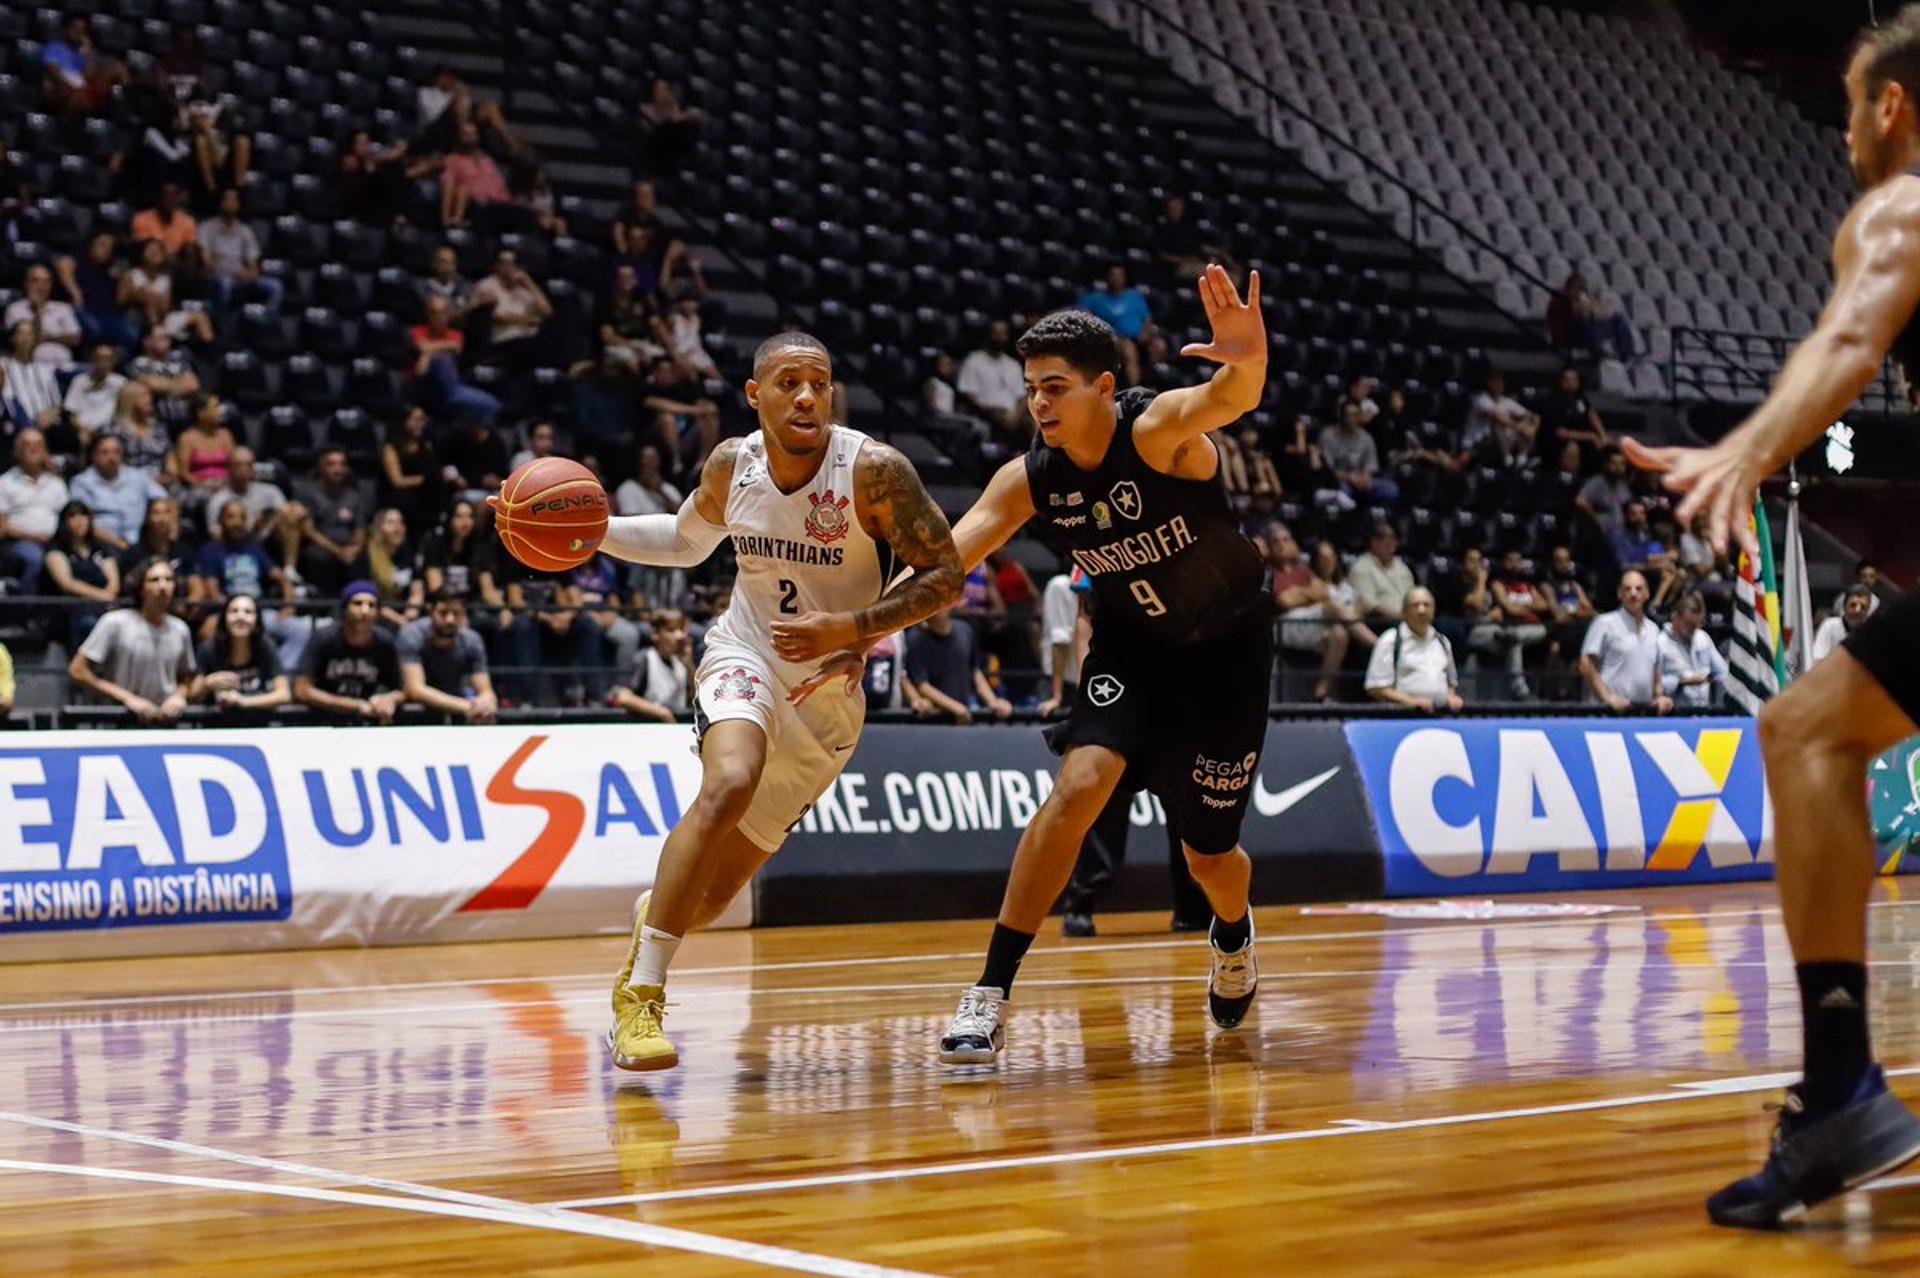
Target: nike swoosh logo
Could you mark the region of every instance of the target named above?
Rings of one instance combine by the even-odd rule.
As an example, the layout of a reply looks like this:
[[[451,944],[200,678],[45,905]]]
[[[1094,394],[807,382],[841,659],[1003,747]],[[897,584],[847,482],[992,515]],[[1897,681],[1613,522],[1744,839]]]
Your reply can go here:
[[[1276,793],[1267,790],[1261,777],[1256,775],[1253,799],[1255,807],[1262,817],[1272,817],[1279,816],[1311,795],[1340,771],[1340,767],[1336,765],[1319,774]]]
[[[848,745],[838,746],[834,748],[834,753],[846,753],[855,747],[850,744]]]

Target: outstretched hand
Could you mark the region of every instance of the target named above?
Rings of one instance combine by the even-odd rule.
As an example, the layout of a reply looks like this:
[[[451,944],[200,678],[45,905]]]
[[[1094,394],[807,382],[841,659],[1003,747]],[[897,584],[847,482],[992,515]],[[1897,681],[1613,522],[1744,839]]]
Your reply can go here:
[[[1181,349],[1182,355],[1224,364],[1235,364],[1265,357],[1268,350],[1263,318],[1259,306],[1259,273],[1250,271],[1246,299],[1243,303],[1231,277],[1220,264],[1209,264],[1198,283],[1200,298],[1212,328],[1212,341],[1208,343],[1189,343]]]
[[[1649,447],[1630,437],[1624,440],[1624,453],[1635,466],[1662,474],[1665,489],[1685,496],[1675,511],[1676,522],[1683,528],[1690,526],[1696,516],[1703,513],[1708,517],[1707,539],[1716,552],[1726,552],[1731,545],[1757,558],[1760,551],[1750,518],[1760,483],[1765,477],[1748,450],[1735,441],[1738,437],[1732,435],[1710,447]]]

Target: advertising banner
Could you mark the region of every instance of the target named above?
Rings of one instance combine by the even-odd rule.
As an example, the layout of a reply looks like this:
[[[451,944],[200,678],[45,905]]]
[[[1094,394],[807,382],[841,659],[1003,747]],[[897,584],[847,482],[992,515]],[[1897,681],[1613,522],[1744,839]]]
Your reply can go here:
[[[1747,718],[1683,720],[1393,721],[1347,724],[1346,732],[1368,796],[1385,861],[1385,885],[1388,895],[1460,895],[1771,878],[1772,813],[1762,776],[1756,722]]]
[[[652,881],[664,836],[696,793],[700,774],[689,728],[654,724],[521,727],[278,728],[252,731],[54,732],[9,737],[0,748],[0,961],[115,954],[569,935],[626,931],[632,900]]]
[[[1019,838],[1052,788],[1059,762],[1033,726],[949,727],[927,725],[875,725],[868,728],[846,770],[807,815],[762,875],[756,918],[768,924],[991,915],[997,907]],[[1242,840],[1256,861],[1255,898],[1267,902],[1374,896],[1380,893],[1380,863],[1341,725],[1322,721],[1271,724],[1259,767],[1215,769],[1202,784],[1253,789]],[[1134,800],[1127,872],[1100,909],[1154,908],[1168,904],[1165,808],[1144,791]]]

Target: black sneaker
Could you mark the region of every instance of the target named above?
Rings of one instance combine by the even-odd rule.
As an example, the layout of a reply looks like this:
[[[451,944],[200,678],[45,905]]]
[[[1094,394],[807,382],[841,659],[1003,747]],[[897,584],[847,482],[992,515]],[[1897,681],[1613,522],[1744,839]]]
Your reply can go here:
[[[1095,923],[1089,913],[1070,911],[1064,914],[1062,920],[1062,931],[1064,936],[1072,938],[1090,938],[1096,935]]]
[[[1802,1216],[1810,1208],[1899,1167],[1920,1155],[1920,1120],[1887,1088],[1880,1065],[1870,1067],[1853,1097],[1844,1108],[1821,1116],[1807,1115],[1798,1084],[1787,1089],[1767,1162],[1758,1174],[1733,1183],[1707,1199],[1708,1216],[1715,1224],[1756,1229],[1776,1229]]]

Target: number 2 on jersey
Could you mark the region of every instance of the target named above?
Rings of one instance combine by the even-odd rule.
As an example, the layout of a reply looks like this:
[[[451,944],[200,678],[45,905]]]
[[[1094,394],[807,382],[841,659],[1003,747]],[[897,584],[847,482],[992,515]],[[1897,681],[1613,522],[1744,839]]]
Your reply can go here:
[[[797,598],[797,585],[792,579],[779,579],[779,586],[781,593],[779,609],[783,615],[793,615],[798,613]]]
[[[1133,596],[1141,605],[1148,616],[1157,617],[1166,615],[1168,611],[1167,607],[1154,589],[1151,583],[1145,579],[1135,579],[1129,582],[1129,587]]]

